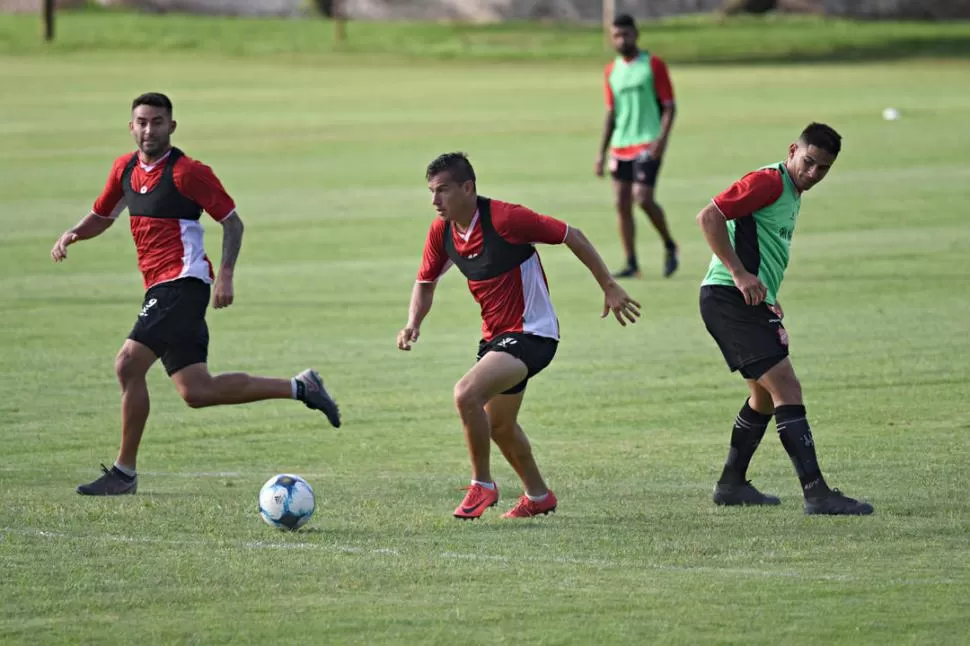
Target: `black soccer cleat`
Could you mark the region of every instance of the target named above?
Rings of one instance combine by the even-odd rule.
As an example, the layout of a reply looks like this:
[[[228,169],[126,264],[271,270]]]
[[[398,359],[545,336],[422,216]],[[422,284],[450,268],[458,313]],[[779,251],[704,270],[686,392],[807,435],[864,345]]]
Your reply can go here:
[[[678,251],[676,247],[666,250],[664,264],[663,274],[665,278],[669,277],[678,269],[679,265]]]
[[[115,468],[109,468],[101,464],[102,476],[90,483],[79,485],[76,490],[80,495],[101,496],[109,496],[135,494],[137,490],[137,476],[129,477],[123,474]]]
[[[304,384],[303,396],[302,400],[308,408],[321,411],[327,418],[332,426],[339,428],[341,424],[339,407],[324,387],[323,380],[315,370],[307,369],[294,378]]]
[[[612,273],[612,278],[640,278],[641,276],[640,271],[636,266],[628,266],[621,270],[617,272]]]
[[[834,489],[821,496],[805,498],[804,509],[806,515],[871,515],[875,509],[871,504],[853,499],[843,495],[838,489]]]
[[[753,486],[750,481],[738,484],[717,483],[713,495],[713,502],[718,505],[725,506],[768,506],[779,505],[781,501],[778,497],[762,493]]]

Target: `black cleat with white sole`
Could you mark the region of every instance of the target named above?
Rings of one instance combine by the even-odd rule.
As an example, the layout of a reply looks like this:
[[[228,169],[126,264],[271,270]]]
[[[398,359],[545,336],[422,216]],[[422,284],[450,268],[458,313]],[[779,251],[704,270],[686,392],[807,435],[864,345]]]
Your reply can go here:
[[[308,408],[321,411],[327,418],[332,426],[339,428],[341,424],[341,420],[339,408],[324,386],[323,380],[315,370],[307,369],[294,378],[304,386],[299,394],[301,399]]]

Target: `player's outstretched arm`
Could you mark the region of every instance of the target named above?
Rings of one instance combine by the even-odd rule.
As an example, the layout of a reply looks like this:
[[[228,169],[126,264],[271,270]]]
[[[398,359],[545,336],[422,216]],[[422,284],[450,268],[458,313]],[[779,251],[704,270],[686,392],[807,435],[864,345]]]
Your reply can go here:
[[[714,253],[729,270],[736,286],[742,293],[748,305],[758,305],[763,301],[767,293],[766,287],[756,276],[747,271],[732,245],[728,231],[725,216],[713,202],[700,211],[696,219],[708,244]]]
[[[640,315],[640,304],[632,299],[623,288],[616,283],[598,252],[582,231],[577,228],[570,227],[564,241],[566,245],[574,254],[590,271],[602,289],[605,297],[602,317],[606,317],[611,310],[619,323],[625,327],[627,320],[633,324]]]
[[[416,282],[412,291],[407,325],[397,334],[397,346],[399,350],[410,351],[412,344],[417,342],[420,332],[420,326],[432,307],[434,293],[436,286],[436,282]]]
[[[220,221],[223,229],[223,237],[222,254],[219,271],[213,289],[213,307],[217,309],[226,307],[232,304],[234,299],[234,288],[233,284],[234,268],[240,252],[244,228],[243,223],[237,213],[234,212]]]
[[[59,237],[51,251],[51,256],[54,262],[61,262],[67,258],[67,247],[74,243],[96,237],[108,229],[113,224],[114,219],[102,217],[92,212],[87,215],[73,228],[65,232]]]

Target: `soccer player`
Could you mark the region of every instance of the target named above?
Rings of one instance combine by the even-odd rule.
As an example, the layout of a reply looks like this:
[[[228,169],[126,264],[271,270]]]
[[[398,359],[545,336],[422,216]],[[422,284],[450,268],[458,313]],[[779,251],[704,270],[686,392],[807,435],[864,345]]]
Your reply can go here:
[[[462,519],[473,519],[498,502],[499,492],[490,472],[490,437],[522,480],[525,493],[504,518],[530,517],[556,510],[556,495],[549,490],[535,462],[529,441],[517,421],[527,382],[551,362],[558,347],[559,325],[535,243],[566,245],[591,272],[605,294],[603,318],[611,311],[622,326],[640,316],[639,305],[615,282],[592,244],[580,230],[522,206],[478,196],[475,171],[464,153],[446,153],[433,160],[426,169],[426,179],[438,217],[430,226],[415,287],[412,293],[407,324],[397,335],[397,347],[408,352],[419,337],[420,327],[431,308],[438,279],[454,264],[467,280],[469,289],[480,306],[483,323],[476,364],[459,380],[454,389],[454,401],[463,427],[472,467],[472,483],[453,516]]]
[[[678,269],[678,248],[668,229],[664,210],[655,198],[657,179],[673,125],[676,109],[671,81],[666,64],[657,56],[638,48],[638,30],[631,15],[621,14],[612,22],[611,37],[618,56],[606,66],[605,81],[606,115],[599,153],[595,163],[595,175],[602,177],[608,148],[615,200],[623,249],[626,255],[626,266],[613,275],[620,278],[640,276],[640,272],[635,243],[634,201],[645,212],[662,239],[665,247],[663,274],[667,278]]]
[[[787,159],[747,174],[711,201],[696,217],[713,256],[700,291],[700,310],[705,326],[719,347],[730,370],[739,372],[746,380],[750,394],[734,422],[727,459],[712,498],[719,505],[779,505],[779,498],[761,493],[746,478],[747,469],[771,418],[775,417],[779,437],[794,466],[804,494],[805,514],[862,515],[873,513],[873,507],[830,489],[821,473],[799,383],[789,357],[789,337],[782,323],[783,312],[777,297],[788,262],[792,237],[800,210],[802,194],[824,179],[841,151],[841,136],[825,124],[811,123],[789,147]]]
[[[233,272],[242,243],[243,225],[232,200],[210,168],[171,146],[170,137],[176,128],[170,98],[158,93],[146,93],[133,100],[129,128],[139,150],[116,158],[104,189],[87,216],[59,237],[50,254],[56,263],[66,259],[69,245],[96,237],[111,226],[124,208],[129,210],[131,230],[146,291],[144,301],[131,331],[115,360],[115,371],[121,386],[121,447],[112,468],[103,467],[101,477],[76,489],[82,495],[134,494],[137,488],[136,455],[150,410],[146,374],[158,358],[186,403],[193,408],[276,399],[297,398],[309,408],[321,411],[335,428],[340,425],[340,411],[315,370],[307,370],[291,379],[273,379],[238,373],[211,375],[206,365],[209,339],[205,316],[211,293],[213,308],[221,309],[234,303]],[[223,226],[223,244],[220,270],[216,277],[203,247],[202,209]]]

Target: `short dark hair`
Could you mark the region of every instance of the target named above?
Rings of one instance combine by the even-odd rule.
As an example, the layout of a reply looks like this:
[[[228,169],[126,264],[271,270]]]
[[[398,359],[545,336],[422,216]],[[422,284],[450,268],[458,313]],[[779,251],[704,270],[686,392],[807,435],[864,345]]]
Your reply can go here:
[[[466,153],[460,152],[451,152],[442,154],[435,158],[428,166],[426,172],[426,180],[430,181],[432,177],[446,171],[448,172],[452,180],[460,184],[470,181],[475,182],[476,178],[475,173]]]
[[[141,105],[146,105],[165,109],[171,117],[173,110],[173,106],[171,101],[165,94],[154,92],[149,92],[140,95],[133,100],[131,109],[133,110]]]
[[[636,22],[632,15],[628,14],[620,14],[614,17],[612,24],[613,27],[622,28],[631,28],[635,30],[637,29]]]
[[[840,152],[842,137],[831,127],[825,124],[814,122],[806,127],[800,135],[799,139],[803,144],[816,147],[826,151],[837,157]]]

